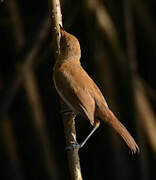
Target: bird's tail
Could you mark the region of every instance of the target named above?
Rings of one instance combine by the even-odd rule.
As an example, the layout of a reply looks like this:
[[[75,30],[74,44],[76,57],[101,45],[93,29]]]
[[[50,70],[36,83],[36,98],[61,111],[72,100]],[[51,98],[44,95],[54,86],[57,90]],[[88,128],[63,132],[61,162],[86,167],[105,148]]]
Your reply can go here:
[[[97,111],[99,118],[100,118],[105,122],[106,122],[113,127],[118,134],[122,137],[130,149],[131,149],[132,153],[135,153],[140,151],[138,146],[133,138],[128,131],[123,125],[115,116],[108,107],[104,107],[103,105],[103,108],[98,108],[98,111]]]

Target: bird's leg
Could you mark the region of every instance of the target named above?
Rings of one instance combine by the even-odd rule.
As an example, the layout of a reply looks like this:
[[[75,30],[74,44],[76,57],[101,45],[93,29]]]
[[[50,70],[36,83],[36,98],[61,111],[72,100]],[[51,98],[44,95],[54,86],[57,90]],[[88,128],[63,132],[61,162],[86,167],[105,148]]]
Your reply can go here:
[[[96,121],[94,125],[94,128],[92,130],[82,143],[80,143],[80,148],[83,147],[88,140],[96,130],[99,126],[100,125],[100,121]]]
[[[66,149],[67,150],[72,150],[76,148],[78,148],[79,149],[83,147],[88,140],[96,130],[99,126],[100,125],[100,121],[96,121],[94,125],[94,128],[92,130],[82,143],[79,144],[74,142],[71,142],[71,145],[67,146]]]
[[[65,108],[61,110],[60,113],[67,115],[72,114],[70,113],[75,114],[72,110],[68,108]]]

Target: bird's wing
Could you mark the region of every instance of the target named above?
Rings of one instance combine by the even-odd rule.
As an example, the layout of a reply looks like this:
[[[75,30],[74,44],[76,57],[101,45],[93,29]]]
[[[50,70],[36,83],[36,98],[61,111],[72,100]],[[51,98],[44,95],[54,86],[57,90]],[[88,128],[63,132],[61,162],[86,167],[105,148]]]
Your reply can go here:
[[[63,70],[55,71],[53,76],[56,88],[59,94],[68,106],[77,113],[79,113],[90,121],[91,124],[94,124],[94,118],[95,106],[95,102],[88,90],[88,85],[87,79],[85,79],[84,73],[81,68],[77,67],[75,68],[71,68],[73,69],[68,68],[68,72],[64,72]]]

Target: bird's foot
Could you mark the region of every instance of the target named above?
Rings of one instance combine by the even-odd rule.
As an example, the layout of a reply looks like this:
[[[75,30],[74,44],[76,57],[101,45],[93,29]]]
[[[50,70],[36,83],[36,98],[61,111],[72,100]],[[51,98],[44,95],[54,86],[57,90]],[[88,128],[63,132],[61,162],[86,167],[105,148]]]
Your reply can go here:
[[[70,113],[74,114],[74,113],[71,109],[67,108],[63,109],[59,112],[66,115],[72,114]]]
[[[69,143],[71,144],[64,149],[67,150],[71,150],[78,149],[78,150],[82,147],[81,144],[79,144],[76,142],[73,141]]]

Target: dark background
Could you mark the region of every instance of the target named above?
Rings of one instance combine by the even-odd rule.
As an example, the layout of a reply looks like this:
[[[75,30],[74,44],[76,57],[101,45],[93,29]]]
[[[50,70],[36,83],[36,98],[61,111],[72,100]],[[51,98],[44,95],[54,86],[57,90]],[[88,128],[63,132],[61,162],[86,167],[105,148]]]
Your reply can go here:
[[[113,130],[103,123],[83,148],[79,151],[82,174],[84,179],[92,179],[133,180],[137,179],[148,180],[156,178],[155,172],[156,164],[156,118],[155,114],[156,106],[155,60],[156,54],[156,39],[155,12],[156,8],[154,0],[124,0],[82,0],[76,1],[68,0],[62,0],[61,4],[64,28],[69,32],[75,35],[80,41],[82,53],[81,63],[90,76],[94,79],[102,91],[110,107],[116,115],[132,134],[141,149],[140,155],[131,155],[128,149],[121,139]],[[42,0],[35,1],[3,0],[0,4],[0,167],[0,179],[10,180],[23,180],[40,179],[49,180],[70,179],[65,148],[65,141],[63,125],[60,112],[59,98],[54,87],[52,79],[52,71],[54,63],[53,46],[53,39],[48,21],[49,14],[48,1]],[[90,124],[79,116],[76,119],[77,139],[79,143],[85,138],[92,128]]]

